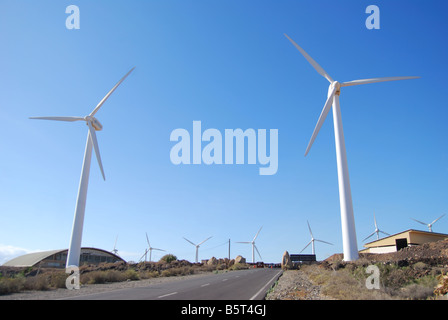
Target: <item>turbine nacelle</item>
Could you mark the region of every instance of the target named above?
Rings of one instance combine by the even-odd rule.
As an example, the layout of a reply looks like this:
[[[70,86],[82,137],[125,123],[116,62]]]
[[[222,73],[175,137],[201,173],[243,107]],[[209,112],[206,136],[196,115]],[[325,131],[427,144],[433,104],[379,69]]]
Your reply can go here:
[[[102,124],[94,117],[90,116],[87,116],[84,118],[88,126],[88,122],[90,122],[91,123],[93,128],[97,131],[101,131],[103,128]]]
[[[332,93],[334,88],[334,95],[335,95],[339,96],[341,91],[340,90],[342,86],[338,81],[335,81],[330,84],[328,92],[328,96],[330,96]]]

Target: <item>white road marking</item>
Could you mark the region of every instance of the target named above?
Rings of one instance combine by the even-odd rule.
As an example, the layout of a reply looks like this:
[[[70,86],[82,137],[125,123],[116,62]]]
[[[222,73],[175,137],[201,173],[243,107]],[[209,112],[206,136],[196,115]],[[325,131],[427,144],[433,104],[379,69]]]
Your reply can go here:
[[[259,294],[264,290],[265,290],[268,284],[279,275],[282,271],[279,271],[272,279],[267,282],[265,286],[264,286],[254,295],[250,298],[250,300],[254,300],[257,296]]]
[[[229,279],[224,279],[221,281],[227,281]]]
[[[200,286],[203,287],[210,285],[210,283],[207,283],[202,285]]]
[[[177,292],[173,292],[173,293],[166,294],[161,296],[156,297],[158,298],[161,298],[169,296],[176,294],[177,294]]]

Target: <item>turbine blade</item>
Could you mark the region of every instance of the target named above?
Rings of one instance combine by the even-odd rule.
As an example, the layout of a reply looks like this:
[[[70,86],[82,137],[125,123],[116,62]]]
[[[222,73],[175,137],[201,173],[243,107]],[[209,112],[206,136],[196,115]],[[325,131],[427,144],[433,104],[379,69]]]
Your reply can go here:
[[[312,242],[312,239],[300,252],[300,253],[304,251]]]
[[[262,261],[263,259],[257,247],[256,246],[255,244],[254,247],[259,256]]]
[[[307,222],[308,226],[311,237],[313,238],[313,236],[308,220]]]
[[[375,215],[375,212],[374,215],[374,219],[375,229],[377,229],[377,223]]]
[[[101,107],[110,96],[116,89],[126,78],[135,68],[136,67],[134,67],[111,89],[108,93],[99,103],[91,113],[90,116],[94,116]]]
[[[351,86],[358,85],[376,83],[380,82],[393,81],[403,80],[416,79],[421,77],[416,77],[412,76],[410,77],[391,77],[375,78],[367,79],[357,80],[341,83],[341,87]]]
[[[144,253],[139,260],[140,262],[147,253],[149,251],[146,249]]]
[[[114,244],[114,250],[115,250],[118,238],[118,234],[117,236]]]
[[[152,248],[152,250],[165,251],[167,251],[162,249],[157,248]]]
[[[411,219],[417,222],[426,226],[428,226],[428,224],[412,218]]]
[[[258,235],[260,232],[262,228],[262,226],[258,231],[253,239],[254,242],[255,240],[258,236]]]
[[[333,80],[323,68],[310,56],[295,42],[286,34],[284,34],[294,46],[298,49],[311,65],[315,68],[318,73],[327,79],[330,83],[334,82]]]
[[[90,137],[91,137],[95,152],[100,169],[104,180],[105,180],[105,176],[102,164],[97,140],[95,130],[92,125],[91,122],[92,121],[87,121],[89,128]]]
[[[49,120],[64,121],[71,122],[85,120],[83,117],[31,117],[29,119]]]
[[[235,243],[240,243],[251,244],[253,242],[237,242]]]
[[[146,234],[146,238],[148,245],[149,248],[150,246],[150,244],[149,239],[147,233]]]
[[[196,244],[195,244],[189,240],[184,237],[183,238],[194,246],[196,246]]]
[[[383,231],[380,230],[378,231],[386,235],[391,235]]]
[[[198,246],[202,244],[211,238],[212,238],[212,236],[206,239],[200,243],[199,242]]]
[[[443,215],[436,219],[431,223],[431,225],[435,223],[437,221],[444,216],[446,215],[444,213]]]
[[[321,240],[315,239],[315,241],[317,241],[331,245],[332,245],[334,244]]]
[[[323,124],[332,106],[333,100],[336,89],[333,85],[333,89],[328,97],[317,123],[306,150],[305,155],[306,156],[315,140],[319,131]]]
[[[362,240],[364,241],[371,237],[376,233],[374,231],[373,233],[369,235],[369,236]]]

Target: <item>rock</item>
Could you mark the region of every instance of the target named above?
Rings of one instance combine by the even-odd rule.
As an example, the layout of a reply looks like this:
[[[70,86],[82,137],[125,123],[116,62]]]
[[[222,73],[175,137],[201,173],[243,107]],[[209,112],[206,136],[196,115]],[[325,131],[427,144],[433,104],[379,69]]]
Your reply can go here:
[[[281,267],[283,270],[292,269],[293,265],[293,264],[290,258],[288,251],[285,251],[283,255],[282,260]]]
[[[235,259],[235,264],[240,263],[246,263],[246,259],[240,255],[238,255]]]
[[[207,265],[216,265],[218,261],[217,260],[215,257],[210,258],[207,262]]]

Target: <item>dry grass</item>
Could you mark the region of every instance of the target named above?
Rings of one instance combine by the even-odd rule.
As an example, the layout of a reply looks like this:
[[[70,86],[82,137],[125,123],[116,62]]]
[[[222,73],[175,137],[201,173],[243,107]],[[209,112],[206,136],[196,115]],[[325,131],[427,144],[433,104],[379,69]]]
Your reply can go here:
[[[347,270],[342,269],[337,271],[335,270],[329,270],[317,267],[317,265],[312,265],[308,266],[304,266],[302,269],[316,285],[320,285],[323,294],[332,298],[339,300],[387,300],[392,298],[380,290],[370,290],[365,287],[365,284],[358,280]]]
[[[366,280],[371,274],[366,272],[366,267],[372,263],[361,259],[353,263],[342,263],[334,261],[329,265],[317,265],[303,266],[301,270],[305,272],[314,283],[321,286],[323,294],[339,300],[393,300],[397,299],[406,300],[416,300],[435,299],[434,290],[438,283],[440,278],[439,274],[443,268],[434,267],[430,267],[424,263],[418,262],[412,265],[402,267],[392,263],[379,263],[375,264],[378,268],[380,272],[380,289],[368,289],[366,286]]]

